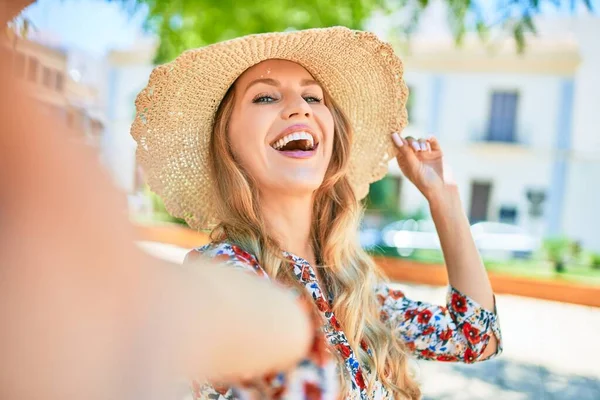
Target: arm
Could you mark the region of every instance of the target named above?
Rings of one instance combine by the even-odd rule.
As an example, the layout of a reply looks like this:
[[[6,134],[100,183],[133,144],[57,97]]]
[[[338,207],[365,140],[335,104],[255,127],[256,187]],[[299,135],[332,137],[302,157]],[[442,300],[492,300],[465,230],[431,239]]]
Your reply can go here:
[[[428,201],[433,219],[438,233],[447,268],[450,283],[452,287],[463,293],[477,303],[482,310],[495,313],[495,303],[492,289],[483,264],[471,234],[468,220],[463,210],[456,184],[448,172],[444,167],[441,147],[435,136],[425,140],[416,140],[412,138],[403,139],[397,134],[393,134],[392,138],[399,150],[397,161],[403,173],[420,191]],[[485,359],[498,351],[498,343],[496,338],[493,334],[486,349],[479,357]]]
[[[401,291],[392,289],[384,283],[377,288],[377,295],[381,308],[381,319],[391,327],[417,358],[432,360],[472,363],[482,359],[482,355],[487,353],[492,339],[496,337],[500,338],[500,332],[498,320],[495,314],[482,308],[477,302],[453,288],[449,291],[446,306],[439,306],[409,299]]]
[[[433,193],[429,201],[431,212],[440,240],[448,274],[450,285],[471,298],[488,311],[495,312],[495,301],[492,288],[482,261],[471,234],[469,223],[463,209],[457,187],[453,185],[448,185],[442,191]],[[498,344],[496,339],[493,335],[485,351],[480,355],[484,359],[496,353]]]
[[[209,266],[190,270],[156,260],[142,253],[135,245],[134,231],[127,220],[125,199],[111,184],[97,162],[97,155],[89,148],[74,141],[67,126],[55,116],[42,112],[38,104],[11,77],[8,60],[0,59],[0,82],[5,89],[0,94],[0,262],[3,277],[0,281],[0,304],[9,306],[0,308],[0,353],[4,359],[0,366],[0,380],[11,384],[0,387],[0,398],[30,398],[41,392],[50,400],[70,398],[103,399],[160,398],[159,391],[171,389],[173,376],[190,375],[202,377],[230,372],[243,376],[275,368],[286,368],[305,355],[314,335],[307,312],[290,293],[239,272]],[[275,350],[286,350],[286,345],[291,347],[284,355],[274,354]],[[269,324],[269,333],[258,324]],[[260,332],[272,340],[257,338]],[[273,324],[274,315],[279,323]]]

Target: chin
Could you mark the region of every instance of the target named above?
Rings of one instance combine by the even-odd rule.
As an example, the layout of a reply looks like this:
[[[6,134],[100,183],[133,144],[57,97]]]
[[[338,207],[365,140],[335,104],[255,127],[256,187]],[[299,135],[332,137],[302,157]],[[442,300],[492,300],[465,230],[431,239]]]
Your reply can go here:
[[[311,194],[321,187],[323,182],[323,178],[315,177],[315,179],[305,180],[291,179],[281,180],[277,186],[278,191],[282,191],[287,194],[296,194],[298,195]]]

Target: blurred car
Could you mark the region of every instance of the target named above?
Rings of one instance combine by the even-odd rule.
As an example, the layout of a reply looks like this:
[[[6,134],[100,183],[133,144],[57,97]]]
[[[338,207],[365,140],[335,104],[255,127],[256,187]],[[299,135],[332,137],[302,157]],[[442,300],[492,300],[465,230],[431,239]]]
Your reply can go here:
[[[411,255],[416,249],[440,249],[440,242],[432,220],[419,220],[409,219],[394,222],[387,225],[381,230],[381,237],[382,245],[389,247],[395,247],[400,255],[406,257]]]
[[[505,223],[485,221],[473,224],[471,230],[476,245],[483,257],[506,258],[526,258],[530,257],[541,248],[542,240],[528,233],[520,226]]]

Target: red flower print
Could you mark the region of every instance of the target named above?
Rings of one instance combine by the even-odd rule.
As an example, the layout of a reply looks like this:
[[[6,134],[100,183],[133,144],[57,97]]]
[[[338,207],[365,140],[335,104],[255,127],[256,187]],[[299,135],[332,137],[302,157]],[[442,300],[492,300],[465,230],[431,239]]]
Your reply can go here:
[[[467,309],[466,299],[462,296],[457,293],[453,293],[451,303],[453,310],[459,313],[463,314],[467,312],[468,308]]]
[[[214,384],[213,383],[213,387],[216,392],[224,396],[227,392],[229,389],[228,387],[220,385]]]
[[[348,358],[351,354],[350,347],[341,343],[339,344],[337,344],[336,347],[338,350],[342,355],[344,359]]]
[[[232,246],[232,250],[234,251],[234,255],[239,259],[253,266],[253,267],[257,267],[258,265],[254,258],[253,258],[251,254],[241,249],[240,247],[236,246]]]
[[[366,339],[361,339],[360,345],[361,347],[364,351],[368,351],[368,346],[366,341],[364,340]]]
[[[329,306],[325,299],[321,296],[319,296],[316,300],[316,304],[319,311],[324,312],[329,310]]]
[[[405,319],[411,320],[417,315],[417,311],[413,309],[409,309],[405,311]]]
[[[430,326],[423,331],[423,335],[427,336],[428,335],[432,334],[435,330],[436,329],[432,326]]]
[[[362,389],[365,389],[366,387],[362,372],[360,369],[356,372],[355,376],[356,382],[358,386]]]
[[[280,388],[276,388],[271,394],[271,398],[275,400],[280,399],[282,398],[286,390],[286,388],[284,387],[278,387]],[[306,387],[306,385],[310,385],[309,383],[305,383],[305,392],[307,392]],[[320,397],[316,397],[317,400]],[[310,397],[305,397],[308,398]]]
[[[310,382],[305,382],[304,385],[304,398],[308,400],[320,400],[322,397],[321,389],[315,384]]]
[[[462,328],[463,333],[469,342],[473,344],[478,344],[481,340],[481,338],[480,331],[472,326],[472,325],[468,323],[464,323],[463,327]]]
[[[382,310],[380,314],[380,320],[383,322],[385,322],[389,320],[389,315],[386,311]]]
[[[473,363],[476,359],[477,357],[475,353],[469,348],[467,348],[463,357],[465,363]]]
[[[302,268],[301,275],[301,279],[304,281],[310,281],[311,277],[310,276],[310,271],[308,267],[307,266],[303,266]]]
[[[332,324],[338,331],[341,327],[335,316],[336,315],[332,315],[330,319],[331,324]]]
[[[414,352],[416,348],[414,342],[406,342],[405,345],[409,350]]]
[[[454,362],[458,361],[456,356],[446,355],[440,355],[436,357],[437,362],[438,361],[449,362]]]
[[[386,299],[383,295],[379,294],[377,295],[377,299],[380,305],[383,305],[384,304]]]
[[[430,318],[431,320],[432,315],[431,311],[426,309],[426,310],[421,311],[418,316],[418,322],[422,324],[426,324],[429,323]]]
[[[390,290],[389,294],[392,298],[396,300],[405,297],[404,293],[402,291],[398,290]]]
[[[428,349],[424,349],[426,350],[422,350],[420,353],[422,357],[429,359],[435,358],[436,354],[432,351]]]
[[[447,329],[438,334],[439,339],[445,342],[446,341],[450,340],[452,336],[452,332],[448,329]]]

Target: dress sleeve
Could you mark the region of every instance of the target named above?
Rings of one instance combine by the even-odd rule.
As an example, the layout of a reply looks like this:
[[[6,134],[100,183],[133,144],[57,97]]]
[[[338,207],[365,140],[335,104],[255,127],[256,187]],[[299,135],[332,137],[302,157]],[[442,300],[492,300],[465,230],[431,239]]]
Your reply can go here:
[[[377,287],[376,292],[380,305],[381,319],[392,327],[417,358],[431,360],[471,363],[479,361],[492,336],[496,337],[498,345],[497,350],[490,358],[500,354],[502,350],[502,342],[499,322],[496,312],[491,312],[485,309],[472,299],[452,287],[449,288],[446,307],[412,300],[406,297],[402,291],[391,289],[387,284],[382,284]]]
[[[305,296],[290,289],[296,295],[297,300],[310,316],[313,327],[314,335],[311,347],[305,358],[289,371],[275,373],[235,386],[221,386],[212,382],[191,381],[192,399],[230,400],[237,399],[265,398],[274,399],[306,399],[333,400],[338,398],[340,388],[336,361],[327,347],[322,327],[323,321],[310,300]],[[184,263],[190,263],[202,257],[207,257],[227,266],[238,268],[260,276],[269,279],[266,273],[260,266],[254,256],[233,245],[224,244],[206,246],[189,252],[186,256]]]

